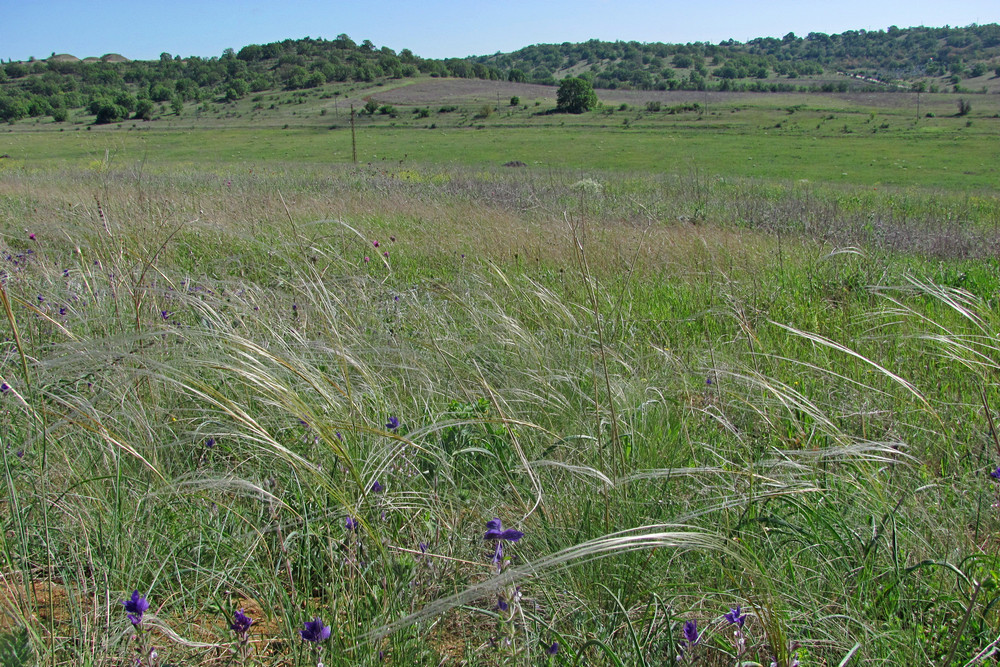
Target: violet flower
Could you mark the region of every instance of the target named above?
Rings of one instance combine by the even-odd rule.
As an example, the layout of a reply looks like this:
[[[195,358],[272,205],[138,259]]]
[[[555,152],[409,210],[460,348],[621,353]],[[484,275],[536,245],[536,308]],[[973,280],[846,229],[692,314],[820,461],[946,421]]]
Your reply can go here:
[[[502,568],[503,554],[503,550],[502,546],[504,541],[516,542],[524,536],[523,532],[513,529],[503,529],[500,518],[495,518],[486,523],[487,530],[483,538],[488,541],[493,540],[497,542],[496,549],[493,557],[492,562],[497,565],[498,571]]]
[[[737,605],[735,608],[731,608],[730,612],[724,615],[725,619],[732,625],[736,625],[742,628],[746,620],[746,614],[741,612],[741,606]]]
[[[149,609],[149,602],[135,590],[130,599],[121,601],[127,613],[127,616],[134,626],[138,627],[143,622],[143,613]]]
[[[700,638],[697,629],[697,621],[693,619],[685,622],[683,626],[683,635],[689,646],[697,644]]]
[[[239,637],[241,640],[245,640],[250,628],[254,621],[244,613],[243,609],[240,609],[234,613],[233,621],[230,627]]]
[[[315,617],[313,621],[306,622],[303,629],[298,631],[303,640],[314,643],[318,643],[327,639],[331,636],[331,627],[325,626],[319,617]]]

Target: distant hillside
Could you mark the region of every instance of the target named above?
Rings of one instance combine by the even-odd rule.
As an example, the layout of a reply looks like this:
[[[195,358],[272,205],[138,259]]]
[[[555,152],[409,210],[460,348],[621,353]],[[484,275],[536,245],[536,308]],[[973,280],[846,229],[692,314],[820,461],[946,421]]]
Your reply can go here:
[[[846,74],[853,78],[893,82],[948,77],[937,85],[961,86],[963,81],[995,73],[1000,66],[1000,24],[958,28],[890,28],[885,31],[850,31],[840,34],[810,33],[803,38],[790,33],[781,38],[758,38],[745,43],[729,40],[720,44],[700,43],[678,44],[590,41],[583,43],[544,44],[527,47],[516,52],[475,58],[474,62],[496,67],[518,80],[553,83],[566,74],[589,77],[597,88],[669,89],[699,87],[730,89],[766,88],[762,81],[791,80],[812,76]]]
[[[587,77],[597,88],[646,90],[705,89],[771,92],[921,89],[960,92],[988,92],[1000,78],[1000,24],[958,28],[890,28],[885,31],[850,31],[837,35],[810,33],[804,39],[790,33],[781,39],[761,38],[744,42],[674,44],[596,41],[531,46],[509,54],[439,60],[419,58],[408,49],[377,48],[369,39],[358,44],[343,34],[332,40],[306,38],[226,50],[219,58],[179,57],[164,52],[156,61],[131,61],[116,53],[82,59],[64,53],[45,60],[0,64],[0,120],[12,122],[31,117],[67,121],[70,111],[84,109],[99,123],[183,113],[185,105],[232,102],[263,91],[308,89],[349,82],[373,82],[422,76],[472,78],[553,85],[566,76]]]

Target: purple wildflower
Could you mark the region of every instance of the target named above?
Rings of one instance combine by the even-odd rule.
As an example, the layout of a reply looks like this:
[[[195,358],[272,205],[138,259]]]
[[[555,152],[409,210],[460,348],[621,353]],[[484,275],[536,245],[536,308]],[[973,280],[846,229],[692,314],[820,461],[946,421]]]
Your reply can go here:
[[[385,258],[388,258],[389,256],[389,252],[387,251],[385,251],[382,253]]]
[[[396,237],[394,236],[390,236],[390,241],[394,243],[396,241]]]
[[[509,605],[502,596],[498,596],[497,609],[500,611],[506,611],[509,609]]]
[[[0,393],[6,394],[7,393],[11,390],[11,388],[9,384],[5,382],[3,382],[0,386]]]
[[[346,530],[350,531],[354,531],[358,530],[359,524],[358,520],[355,519],[348,514],[345,521],[345,526]]]
[[[724,615],[725,619],[730,623],[738,626],[742,628],[746,620],[746,614],[741,612],[741,606],[737,605],[735,608],[731,608],[730,612]]]
[[[161,310],[161,317],[163,320],[167,320],[170,314],[169,311],[165,310]]]
[[[244,613],[243,609],[240,609],[234,613],[233,621],[230,627],[241,639],[245,639],[249,631],[250,627],[253,623],[253,619],[248,616]]]
[[[492,562],[497,565],[498,571],[501,569],[503,560],[503,541],[516,542],[524,536],[523,532],[513,529],[503,529],[501,521],[498,517],[487,522],[487,530],[483,538],[488,541],[495,540],[497,543]]]
[[[554,641],[551,645],[546,648],[546,654],[552,656],[556,655],[559,651],[559,647],[558,642]]]
[[[689,646],[697,644],[700,638],[697,629],[697,621],[693,619],[685,622],[683,626],[683,635]]]
[[[138,627],[142,622],[144,613],[149,609],[149,602],[135,590],[130,599],[121,601],[127,613],[127,616],[134,626]]]
[[[215,439],[212,437],[210,437],[206,439],[204,444],[206,448],[210,449],[214,447],[216,443]]]
[[[384,486],[380,482],[376,480],[372,485],[370,489],[372,493],[382,493],[384,490]]]
[[[30,233],[29,235],[29,239],[31,240],[35,240],[36,238],[36,234],[34,233]]]
[[[391,430],[395,430],[399,428],[400,423],[399,419],[395,416],[390,416],[386,424],[386,429]]]
[[[995,479],[1000,480],[1000,466],[998,466],[995,470],[990,473],[990,476]]]
[[[373,242],[373,246],[376,248],[377,248],[381,245],[380,244],[378,240],[374,240]]]
[[[316,617],[313,621],[306,622],[303,629],[298,632],[304,641],[316,643],[323,641],[329,638],[331,634],[331,627],[325,626],[320,618]]]
[[[38,294],[37,299],[39,303],[43,303],[45,300],[43,296]]]
[[[370,261],[370,257],[369,256],[365,256],[364,258],[364,262],[367,263],[371,262]]]

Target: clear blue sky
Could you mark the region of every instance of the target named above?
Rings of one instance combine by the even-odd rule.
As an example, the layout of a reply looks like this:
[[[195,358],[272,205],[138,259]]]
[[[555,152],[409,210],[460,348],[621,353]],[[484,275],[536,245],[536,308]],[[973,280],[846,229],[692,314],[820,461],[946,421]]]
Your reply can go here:
[[[224,49],[304,37],[332,39],[344,32],[358,43],[365,39],[397,51],[409,47],[416,55],[431,58],[460,57],[512,51],[531,44],[587,41],[591,39],[678,43],[732,39],[743,41],[756,37],[823,32],[830,34],[856,29],[883,30],[890,26],[960,26],[1000,22],[1000,0],[773,0],[765,3],[748,0],[513,0],[488,2],[439,0],[246,0],[0,0],[0,59],[46,58],[54,52],[84,57],[116,52],[132,59],[156,59],[162,51],[176,55],[219,56]]]

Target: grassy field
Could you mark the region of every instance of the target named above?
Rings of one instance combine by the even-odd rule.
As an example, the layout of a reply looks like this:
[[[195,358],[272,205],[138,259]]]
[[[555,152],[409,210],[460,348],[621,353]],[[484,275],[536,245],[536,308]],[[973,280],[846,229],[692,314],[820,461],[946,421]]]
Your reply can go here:
[[[972,119],[945,117],[951,98],[918,122],[887,102],[767,97],[710,100],[707,114],[611,110],[578,117],[534,116],[534,106],[475,120],[478,99],[418,121],[412,111],[358,121],[359,165],[352,165],[346,119],[316,107],[298,124],[264,116],[171,121],[92,130],[17,124],[0,140],[0,281],[5,331],[0,348],[0,451],[3,455],[0,660],[4,665],[359,665],[735,665],[969,665],[990,662],[1000,641],[998,544],[1000,357],[1000,201],[995,192],[995,121],[977,96]],[[384,93],[386,103],[426,105],[413,86]]]
[[[735,93],[602,91],[602,109],[582,115],[552,114],[554,88],[534,85],[456,80],[428,80],[401,86],[346,87],[309,92],[264,94],[232,104],[207,104],[150,122],[133,121],[107,126],[88,125],[93,117],[81,116],[70,124],[20,122],[0,137],[1,150],[19,165],[44,168],[53,164],[91,165],[112,160],[130,166],[141,161],[155,166],[225,164],[249,169],[275,163],[342,164],[353,160],[349,105],[360,111],[367,98],[392,107],[391,114],[358,115],[355,130],[358,162],[415,165],[500,165],[515,159],[540,168],[685,173],[696,171],[721,176],[901,187],[913,186],[968,192],[993,191],[1000,175],[1000,95],[971,95],[971,114],[957,116],[957,95],[923,94],[918,106],[916,94],[741,94]],[[513,95],[523,102],[516,107],[508,103]],[[650,103],[660,104],[660,111],[647,111]]]

